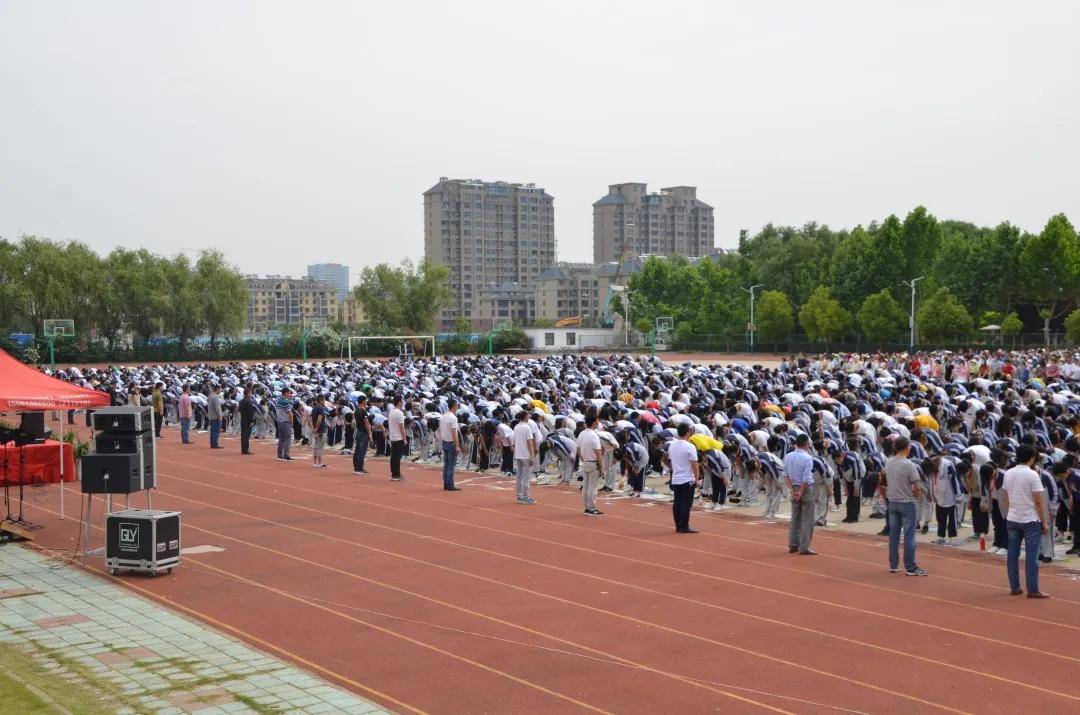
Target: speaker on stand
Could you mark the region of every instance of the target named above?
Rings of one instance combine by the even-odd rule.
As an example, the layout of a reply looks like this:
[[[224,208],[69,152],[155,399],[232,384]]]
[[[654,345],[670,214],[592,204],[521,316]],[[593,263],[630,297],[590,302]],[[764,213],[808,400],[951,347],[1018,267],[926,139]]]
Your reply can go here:
[[[123,558],[110,541],[110,536],[131,535],[132,529],[121,530],[112,527],[112,515],[117,514],[148,519],[155,524],[162,516],[153,511],[151,493],[156,486],[157,466],[152,412],[150,406],[138,407],[108,407],[95,411],[92,417],[95,451],[81,458],[82,477],[81,488],[87,499],[83,525],[84,561],[88,550],[93,494],[106,494],[106,514],[109,527],[106,531],[106,552],[110,568],[123,567],[155,574],[161,571],[157,551],[154,559],[138,559]],[[147,496],[147,505],[145,510],[130,510],[130,494],[145,491]],[[112,494],[124,494],[126,500],[124,512],[112,512]],[[176,538],[167,540],[168,552],[172,556],[172,541],[179,542],[179,512],[168,512],[176,517]],[[174,561],[170,559],[167,564],[168,571],[178,563],[179,555],[177,551]]]

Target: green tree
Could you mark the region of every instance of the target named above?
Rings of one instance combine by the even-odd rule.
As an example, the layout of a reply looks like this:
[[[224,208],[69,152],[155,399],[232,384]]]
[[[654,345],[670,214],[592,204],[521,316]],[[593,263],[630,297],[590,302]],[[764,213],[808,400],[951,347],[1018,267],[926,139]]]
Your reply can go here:
[[[770,342],[775,342],[785,339],[794,327],[794,313],[792,305],[787,295],[781,291],[775,290],[765,290],[761,295],[755,307],[755,321],[757,331],[763,340]]]
[[[1040,234],[1026,236],[1020,241],[1019,266],[1023,283],[1023,297],[1040,304],[1046,342],[1048,345],[1051,321],[1060,317],[1067,311],[1080,287],[1080,243],[1075,230],[1064,214],[1058,214],[1050,219]]]
[[[194,273],[188,257],[183,254],[178,254],[172,258],[163,260],[162,264],[169,290],[168,309],[163,321],[163,331],[177,338],[182,352],[186,350],[187,344],[205,327],[205,315]]]
[[[970,337],[972,329],[972,319],[966,308],[948,289],[943,287],[939,289],[923,301],[917,313],[916,326],[919,335],[923,340],[938,341],[955,340]]]
[[[144,249],[132,250],[116,247],[107,258],[109,273],[115,285],[117,307],[125,327],[130,330],[141,343],[145,345],[162,330],[169,305],[168,285],[164,268],[164,260]]]
[[[1065,319],[1064,324],[1067,338],[1071,343],[1076,344],[1080,343],[1080,309],[1072,311]]]
[[[909,278],[927,274],[929,270],[942,238],[942,230],[936,218],[922,206],[918,206],[905,217],[902,225],[903,237],[903,248],[905,256],[905,275]]]
[[[1001,325],[1002,334],[1008,336],[1014,336],[1021,333],[1024,326],[1022,321],[1014,311],[1005,316],[1000,323]]]
[[[934,259],[930,274],[940,287],[948,287],[975,315],[987,311],[1008,311],[1017,295],[1019,283],[1016,278],[1017,251],[1020,235],[1017,228],[1005,222],[992,229],[977,227],[969,223],[948,221],[942,223],[942,238]]]
[[[908,316],[904,313],[888,288],[882,290],[867,297],[863,302],[858,313],[858,322],[863,332],[870,341],[879,343],[897,338],[908,320]]]
[[[830,289],[826,286],[819,286],[800,310],[799,315],[800,323],[810,339],[827,343],[838,340],[849,334],[852,328],[853,320],[851,313],[842,306],[839,301],[832,297]]]
[[[215,346],[221,336],[238,334],[244,327],[247,320],[247,304],[249,295],[245,281],[238,271],[227,264],[222,253],[215,250],[204,250],[200,254],[195,266],[193,284],[198,297],[201,314],[201,322],[209,335],[211,348]]]
[[[406,260],[396,267],[384,263],[365,268],[361,275],[360,282],[354,289],[355,298],[363,305],[366,316],[372,327],[382,332],[391,333],[426,334],[433,330],[438,311],[448,303],[452,297],[448,285],[449,271],[446,267],[423,262],[418,265]]]

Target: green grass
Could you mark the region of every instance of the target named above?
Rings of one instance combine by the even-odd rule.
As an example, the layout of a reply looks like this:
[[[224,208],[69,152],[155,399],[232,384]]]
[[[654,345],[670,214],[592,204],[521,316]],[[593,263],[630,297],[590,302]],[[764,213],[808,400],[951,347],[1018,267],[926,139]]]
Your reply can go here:
[[[9,644],[0,644],[0,661],[7,672],[0,671],[0,705],[5,713],[56,713],[56,709],[36,695],[26,684],[33,686],[62,708],[76,715],[92,715],[115,712],[118,704],[100,693],[79,683],[72,682],[57,674],[49,672],[27,652]],[[6,674],[10,673],[21,679],[22,683]]]

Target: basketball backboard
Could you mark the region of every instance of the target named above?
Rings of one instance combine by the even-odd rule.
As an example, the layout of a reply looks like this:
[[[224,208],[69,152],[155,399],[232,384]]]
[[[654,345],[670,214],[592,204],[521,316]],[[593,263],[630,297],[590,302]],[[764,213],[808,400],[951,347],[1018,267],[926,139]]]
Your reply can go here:
[[[70,319],[47,319],[43,321],[43,336],[47,338],[50,337],[72,337],[76,336],[74,320]]]

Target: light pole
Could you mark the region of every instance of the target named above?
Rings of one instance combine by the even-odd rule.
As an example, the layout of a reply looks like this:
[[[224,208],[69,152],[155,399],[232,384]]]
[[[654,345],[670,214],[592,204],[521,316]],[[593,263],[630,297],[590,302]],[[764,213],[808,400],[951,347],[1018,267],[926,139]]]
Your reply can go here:
[[[749,330],[750,352],[754,353],[754,334],[756,330],[756,326],[754,324],[754,301],[755,297],[754,290],[763,286],[763,284],[756,284],[746,288],[741,289],[750,294],[750,319]]]
[[[909,318],[910,338],[909,353],[914,353],[915,335],[915,310],[916,288],[917,282],[923,280],[926,276],[921,276],[908,281],[902,281],[903,284],[909,286],[911,290],[911,310]]]

